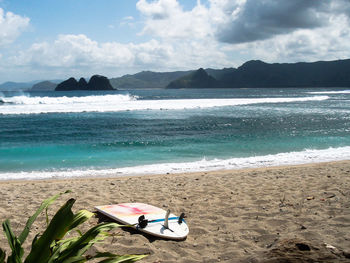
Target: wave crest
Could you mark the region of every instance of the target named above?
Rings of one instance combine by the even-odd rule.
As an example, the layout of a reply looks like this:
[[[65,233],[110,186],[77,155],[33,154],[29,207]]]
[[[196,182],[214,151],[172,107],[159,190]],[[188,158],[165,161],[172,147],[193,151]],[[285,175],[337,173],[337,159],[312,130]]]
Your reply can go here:
[[[342,90],[340,91],[321,91],[309,92],[305,92],[308,94],[350,94],[350,90]]]
[[[72,104],[77,104],[86,103],[84,104],[93,103],[113,103],[127,101],[134,101],[138,99],[138,96],[124,95],[98,95],[94,96],[74,97],[69,97],[65,96],[59,97],[52,97],[44,96],[46,97],[35,96],[33,97],[24,95],[18,96],[8,97],[4,97],[0,98],[0,99],[4,104],[23,105],[49,105]]]
[[[164,163],[147,165],[130,167],[107,169],[94,169],[76,170],[54,171],[36,171],[28,172],[6,173],[0,173],[0,180],[50,179],[92,177],[110,177],[123,176],[144,175],[155,174],[178,173],[199,172],[219,170],[237,169],[266,167],[292,165],[335,161],[350,160],[350,146],[345,147],[322,149],[323,150],[308,149],[298,152],[289,152],[270,155],[225,159],[215,159],[211,160],[203,159],[199,161],[179,163]]]
[[[219,99],[184,99],[162,100],[139,100],[139,97],[130,95],[119,95],[105,95],[77,97],[32,97],[24,96],[6,97],[0,98],[3,102],[0,108],[0,114],[28,114],[51,113],[96,112],[111,112],[141,110],[177,110],[201,108],[220,107],[255,104],[278,103],[300,102],[313,101],[317,101],[328,100],[328,96],[291,97],[273,98],[241,98]]]

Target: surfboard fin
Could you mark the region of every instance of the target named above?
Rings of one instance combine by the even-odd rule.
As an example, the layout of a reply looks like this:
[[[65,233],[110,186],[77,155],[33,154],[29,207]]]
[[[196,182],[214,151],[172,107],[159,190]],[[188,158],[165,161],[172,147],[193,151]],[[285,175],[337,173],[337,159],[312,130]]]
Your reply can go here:
[[[186,218],[185,213],[181,213],[180,218],[179,216],[178,223],[181,224],[182,224],[182,221],[183,223],[185,216]]]
[[[166,213],[164,223],[164,227],[168,229],[169,228],[168,223],[170,213],[170,209],[168,209]]]
[[[138,227],[141,228],[145,228],[147,226],[148,222],[147,218],[146,220],[145,217],[146,216],[142,215],[138,218]]]

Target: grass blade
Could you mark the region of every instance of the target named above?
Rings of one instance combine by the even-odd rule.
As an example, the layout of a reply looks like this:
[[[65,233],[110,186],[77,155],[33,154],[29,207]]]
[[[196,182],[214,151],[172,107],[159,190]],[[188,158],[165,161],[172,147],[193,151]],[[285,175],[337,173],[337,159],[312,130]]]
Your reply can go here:
[[[89,230],[75,242],[73,243],[67,248],[65,250],[59,258],[54,262],[63,262],[67,259],[71,257],[80,256],[86,252],[94,243],[99,241],[103,239],[104,237],[100,235],[107,235],[103,232],[105,232],[121,226],[123,226],[116,223],[103,223],[105,224],[100,224],[94,227]]]
[[[35,213],[28,219],[24,228],[18,239],[19,239],[20,243],[23,244],[27,237],[29,233],[31,227],[34,222],[39,214],[45,209],[47,209],[49,205],[53,203],[57,198],[64,194],[72,192],[69,190],[55,195],[43,201],[41,205]]]
[[[6,254],[5,251],[0,248],[0,263],[5,263]]]
[[[63,262],[61,263],[79,263],[86,262],[88,259],[87,260],[85,256],[77,256],[75,257],[71,257]]]
[[[16,262],[20,263],[22,262],[21,258],[22,258],[24,252],[20,242],[19,241],[17,237],[16,237],[11,229],[10,225],[10,221],[8,219],[4,221],[2,225],[3,227],[3,229],[8,240],[9,245],[12,251],[12,253],[10,257],[9,255],[8,262]]]
[[[60,193],[43,201],[39,208],[27,221],[24,229],[21,233],[19,238],[16,237],[11,229],[9,220],[5,220],[2,225],[10,247],[12,254],[7,257],[7,263],[22,263],[23,251],[22,245],[28,236],[31,227],[38,216],[44,209],[46,210],[47,228],[41,236],[37,233],[32,242],[32,248],[24,263],[82,263],[91,260],[103,260],[99,263],[128,262],[135,262],[147,256],[145,255],[118,255],[107,252],[105,253],[98,253],[94,256],[84,255],[94,244],[101,242],[109,235],[108,231],[118,227],[126,227],[116,223],[104,223],[91,228],[84,234],[75,228],[92,217],[95,214],[83,209],[74,215],[72,211],[72,207],[75,201],[73,198],[69,200],[58,210],[49,223],[48,222],[47,209],[56,199],[64,193]],[[62,239],[66,234],[73,229],[79,233],[79,236],[74,235],[70,238]],[[0,248],[0,263],[5,263],[6,257],[5,251]]]
[[[74,228],[88,220],[95,214],[91,212],[86,210],[82,210],[75,214],[74,216],[72,224],[69,229],[70,230],[74,229]]]
[[[51,252],[50,247],[53,241],[62,239],[61,238],[65,235],[69,228],[72,223],[74,216],[71,209],[76,199],[70,199],[59,209],[52,219],[49,225],[43,234],[34,244],[30,253],[26,259],[24,263],[36,263],[47,262],[50,256]]]
[[[99,263],[122,263],[120,262],[127,263],[134,262],[142,259],[146,257],[148,255],[115,255],[114,257],[110,257],[110,258],[99,261]]]

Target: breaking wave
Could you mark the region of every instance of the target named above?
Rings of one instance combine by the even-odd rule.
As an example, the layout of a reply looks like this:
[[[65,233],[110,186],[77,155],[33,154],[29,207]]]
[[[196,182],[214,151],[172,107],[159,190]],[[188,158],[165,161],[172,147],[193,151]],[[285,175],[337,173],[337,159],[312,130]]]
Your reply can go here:
[[[346,160],[350,160],[350,146],[345,147],[331,148],[320,150],[307,149],[303,151],[274,154],[268,155],[226,159],[215,159],[211,160],[203,159],[195,162],[173,163],[160,163],[148,165],[108,169],[93,169],[75,170],[53,171],[40,171],[22,172],[0,173],[0,180],[52,179],[69,178],[94,177],[106,177],[125,176],[142,175],[157,174],[176,173],[199,172],[219,170],[266,167],[303,164],[324,162]]]
[[[309,94],[350,94],[350,90],[342,90],[340,91],[320,91],[310,92],[306,92]]]
[[[36,96],[32,97],[23,95],[10,97],[0,97],[0,114],[28,114],[51,113],[105,112],[131,111],[138,110],[176,110],[202,108],[218,107],[242,105],[268,103],[285,103],[294,102],[317,101],[328,100],[328,96],[291,97],[279,98],[243,98],[221,99],[186,99],[164,100],[143,100],[136,96],[119,94],[117,95],[104,95],[76,97],[42,97]]]

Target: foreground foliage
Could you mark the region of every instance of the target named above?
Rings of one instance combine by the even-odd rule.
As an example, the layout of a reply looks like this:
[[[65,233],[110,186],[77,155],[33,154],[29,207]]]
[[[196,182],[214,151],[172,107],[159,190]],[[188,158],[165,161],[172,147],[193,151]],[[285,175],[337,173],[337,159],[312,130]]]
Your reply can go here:
[[[48,207],[60,196],[65,193],[61,193],[43,201],[41,205],[34,215],[29,218],[24,228],[19,237],[15,236],[10,226],[10,222],[7,218],[2,225],[12,253],[8,256],[6,261],[6,252],[0,248],[0,263],[79,263],[94,259],[101,259],[100,263],[125,262],[133,262],[142,259],[146,255],[118,255],[107,252],[98,252],[93,256],[85,255],[88,249],[92,247],[94,244],[103,240],[109,235],[108,231],[123,226],[116,223],[104,223],[96,225],[83,234],[76,228],[83,223],[92,217],[93,213],[83,209],[74,215],[71,209],[76,199],[70,199],[60,208],[49,222],[47,211]],[[28,235],[31,227],[38,216],[45,208],[46,214],[47,228],[41,235],[37,234],[33,240],[31,250],[23,262],[24,250],[22,246]],[[75,230],[80,234],[76,237],[64,238],[71,230]]]

